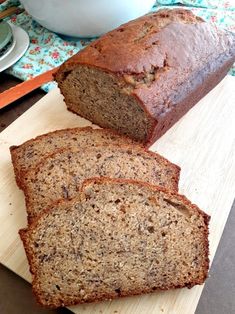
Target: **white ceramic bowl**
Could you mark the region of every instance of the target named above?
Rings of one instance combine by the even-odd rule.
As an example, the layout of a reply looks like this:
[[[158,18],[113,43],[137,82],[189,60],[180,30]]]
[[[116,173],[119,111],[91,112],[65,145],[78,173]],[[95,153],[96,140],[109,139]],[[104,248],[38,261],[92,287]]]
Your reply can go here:
[[[21,0],[22,3],[26,10],[35,20],[48,29],[61,34],[78,37],[95,37],[115,28],[121,24],[145,14],[149,11],[154,4],[156,0],[39,0]]]

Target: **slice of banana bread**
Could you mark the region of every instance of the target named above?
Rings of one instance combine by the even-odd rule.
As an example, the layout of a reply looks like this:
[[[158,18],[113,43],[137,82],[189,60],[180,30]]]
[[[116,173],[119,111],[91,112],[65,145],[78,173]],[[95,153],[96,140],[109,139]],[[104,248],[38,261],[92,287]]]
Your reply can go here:
[[[24,245],[33,277],[33,290],[39,303],[48,307],[57,307],[116,298],[120,296],[125,296],[183,287],[191,287],[197,284],[202,284],[207,276],[209,263],[208,254],[208,227],[209,217],[196,206],[190,203],[185,197],[161,188],[138,182],[126,180],[93,179],[85,182],[82,187],[82,193],[72,200],[65,200],[53,205],[42,213],[28,228],[20,231],[20,235]]]
[[[127,144],[136,143],[128,137],[118,135],[118,134],[110,130],[106,129],[94,129],[90,127],[85,127],[83,128],[75,128],[58,130],[56,131],[41,135],[22,144],[18,146],[11,146],[10,149],[16,180],[17,183],[20,187],[20,178],[24,176],[26,171],[30,169],[35,167],[45,157],[50,155],[59,149],[65,148],[90,146],[114,144]]]
[[[29,217],[29,221],[39,214],[38,213],[52,202],[62,198],[71,198],[75,196],[82,182],[91,177],[100,177],[123,178],[135,179],[166,187],[177,192],[178,186],[180,168],[167,160],[158,154],[152,152],[146,151],[138,146],[129,145],[125,146],[109,146],[105,147],[98,147],[79,149],[72,151],[67,149],[58,152],[46,158],[35,168],[27,172],[23,182],[21,180],[21,186],[25,193],[27,210]]]

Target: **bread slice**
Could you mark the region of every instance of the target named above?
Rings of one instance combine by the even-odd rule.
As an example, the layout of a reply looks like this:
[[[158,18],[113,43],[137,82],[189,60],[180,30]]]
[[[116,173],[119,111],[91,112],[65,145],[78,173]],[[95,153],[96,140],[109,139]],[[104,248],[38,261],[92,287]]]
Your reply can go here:
[[[208,256],[208,226],[209,216],[188,201],[185,197],[155,186],[129,180],[92,179],[84,182],[80,193],[75,199],[60,202],[48,208],[26,229],[20,231],[20,235],[24,245],[33,277],[33,290],[39,303],[48,307],[57,307],[116,298],[116,297],[147,293],[157,290],[166,290],[175,288],[188,287],[203,283],[207,276],[209,263]]]
[[[133,144],[136,142],[127,137],[118,135],[116,132],[106,129],[94,129],[90,127],[85,127],[83,128],[75,128],[58,130],[56,131],[41,135],[18,146],[11,146],[10,150],[17,183],[20,186],[21,179],[29,169],[33,168],[46,157],[58,150],[64,148],[71,148],[69,147],[77,148],[86,146],[107,145],[111,143],[114,144]]]
[[[30,222],[37,214],[51,203],[61,198],[70,199],[74,197],[84,180],[93,177],[100,177],[123,178],[135,179],[166,187],[172,190],[178,190],[178,185],[180,168],[156,153],[146,151],[137,147],[131,145],[123,146],[110,146],[104,147],[98,147],[79,149],[73,151],[69,150],[63,150],[51,155],[41,162],[36,168],[29,171],[21,185],[25,194],[27,211]]]
[[[50,204],[61,198],[70,199],[74,197],[79,189],[82,182],[86,179],[93,177],[127,178],[145,181],[154,184],[166,187],[172,190],[178,190],[178,185],[180,168],[156,153],[149,152],[131,145],[123,146],[109,146],[104,147],[102,146],[98,147],[79,149],[72,151],[67,149],[55,153],[41,162],[37,167],[27,172],[24,181],[20,182],[25,195],[28,217],[30,221],[37,216],[39,212]]]

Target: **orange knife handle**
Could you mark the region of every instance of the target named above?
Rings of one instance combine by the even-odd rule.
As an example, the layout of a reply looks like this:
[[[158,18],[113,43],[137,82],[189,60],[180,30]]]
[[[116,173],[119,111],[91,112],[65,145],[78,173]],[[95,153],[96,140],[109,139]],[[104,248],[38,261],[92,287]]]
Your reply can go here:
[[[53,69],[48,71],[37,76],[33,78],[23,82],[1,93],[0,94],[0,109],[6,106],[20,98],[34,90],[44,84],[52,80],[53,80],[53,74],[57,71],[57,67]]]

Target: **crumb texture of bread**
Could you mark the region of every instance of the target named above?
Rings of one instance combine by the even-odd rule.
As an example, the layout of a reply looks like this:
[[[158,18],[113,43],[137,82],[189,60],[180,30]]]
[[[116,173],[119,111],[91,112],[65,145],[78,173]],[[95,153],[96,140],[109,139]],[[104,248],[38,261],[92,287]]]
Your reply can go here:
[[[27,211],[30,220],[36,217],[38,213],[53,202],[61,198],[70,199],[75,196],[81,185],[84,180],[93,177],[101,177],[124,178],[140,180],[157,185],[166,187],[173,191],[177,191],[179,178],[180,168],[167,160],[158,154],[146,151],[141,148],[130,145],[114,146],[109,145],[105,147],[100,147],[86,148],[73,151],[69,150],[60,151],[43,160],[36,168],[27,172],[25,179],[21,185],[25,194]]]
[[[203,97],[222,80],[235,60],[235,37],[233,33],[224,31],[194,15],[191,11],[182,9],[163,9],[129,22],[106,34],[82,50],[64,63],[60,68],[55,76],[57,82],[69,110],[76,113],[100,126],[114,129],[146,144],[152,143],[163,134]]]
[[[57,307],[116,298],[121,296],[125,296],[183,287],[190,287],[204,282],[207,276],[209,263],[208,256],[208,225],[209,217],[184,197],[172,192],[143,183],[125,180],[93,179],[83,183],[82,192],[73,199],[60,202],[41,214],[27,229],[20,232],[33,276],[33,290],[40,304],[49,307]]]
[[[63,129],[41,135],[18,146],[12,146],[10,149],[11,155],[15,173],[17,184],[20,185],[20,181],[28,170],[35,167],[39,163],[46,157],[58,150],[65,148],[90,146],[90,147],[102,145],[115,144],[137,144],[133,140],[127,137],[121,136],[111,130],[99,129],[94,129],[90,127],[85,127],[81,128],[77,128]]]

